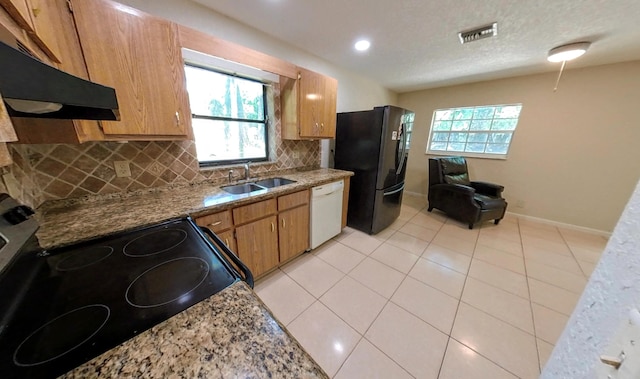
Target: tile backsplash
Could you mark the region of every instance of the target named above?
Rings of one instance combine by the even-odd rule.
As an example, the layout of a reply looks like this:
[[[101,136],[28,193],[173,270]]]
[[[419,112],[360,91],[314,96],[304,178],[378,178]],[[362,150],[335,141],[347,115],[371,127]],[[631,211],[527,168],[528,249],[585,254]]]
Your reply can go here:
[[[234,170],[237,176],[244,175],[242,165],[200,170],[194,141],[181,141],[137,142],[94,142],[75,145],[69,144],[51,144],[33,145],[11,144],[10,148],[15,164],[4,169],[4,183],[0,182],[0,190],[5,191],[11,187],[20,192],[14,195],[23,203],[35,207],[46,201],[137,190],[175,184],[226,180],[230,169]],[[269,127],[269,162],[251,164],[251,176],[265,176],[268,172],[290,169],[307,169],[318,168],[320,164],[320,141],[284,141],[280,139],[279,105],[270,110],[275,116]],[[113,161],[128,161],[132,177],[116,177]]]

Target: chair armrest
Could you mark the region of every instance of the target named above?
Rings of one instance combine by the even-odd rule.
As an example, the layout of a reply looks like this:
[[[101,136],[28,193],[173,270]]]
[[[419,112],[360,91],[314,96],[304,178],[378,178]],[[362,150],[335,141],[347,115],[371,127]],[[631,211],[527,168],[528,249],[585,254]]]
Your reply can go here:
[[[429,191],[438,191],[453,192],[461,195],[465,195],[472,198],[476,190],[469,186],[458,184],[446,184],[442,183],[444,184],[440,184],[432,185],[429,189]]]
[[[504,186],[498,185],[493,183],[477,181],[473,181],[469,184],[479,193],[485,195],[496,197],[500,197],[504,189]]]

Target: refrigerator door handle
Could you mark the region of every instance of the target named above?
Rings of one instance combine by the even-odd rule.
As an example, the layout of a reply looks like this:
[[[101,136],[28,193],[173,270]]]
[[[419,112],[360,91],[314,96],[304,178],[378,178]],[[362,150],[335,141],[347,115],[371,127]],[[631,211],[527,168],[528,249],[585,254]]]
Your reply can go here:
[[[404,189],[405,185],[403,183],[402,186],[399,188],[395,190],[388,192],[383,192],[383,196],[387,196],[400,192]]]
[[[403,122],[401,129],[402,131],[402,138],[401,142],[402,146],[402,153],[401,159],[396,172],[396,175],[399,175],[402,171],[406,157],[406,137],[407,133],[405,133],[404,129],[405,127]]]

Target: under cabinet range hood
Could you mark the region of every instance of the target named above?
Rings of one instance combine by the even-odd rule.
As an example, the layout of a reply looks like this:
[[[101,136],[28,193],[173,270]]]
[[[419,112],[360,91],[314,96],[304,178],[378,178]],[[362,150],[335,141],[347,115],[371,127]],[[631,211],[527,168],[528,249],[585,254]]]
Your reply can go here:
[[[119,120],[120,118],[115,90],[66,73],[41,62],[27,53],[23,52],[15,38],[0,31],[0,95],[6,104],[9,116],[16,117],[66,119],[109,120]]]

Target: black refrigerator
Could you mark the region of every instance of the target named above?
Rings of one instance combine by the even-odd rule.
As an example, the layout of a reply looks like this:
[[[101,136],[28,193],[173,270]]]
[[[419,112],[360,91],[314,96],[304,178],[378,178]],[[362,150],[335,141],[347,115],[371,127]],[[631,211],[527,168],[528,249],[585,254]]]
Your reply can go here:
[[[370,234],[376,234],[394,222],[400,213],[414,115],[412,111],[393,106],[382,106],[366,111],[338,113],[337,119],[334,164],[334,168],[352,171],[356,174],[351,179],[347,220],[348,226]]]

